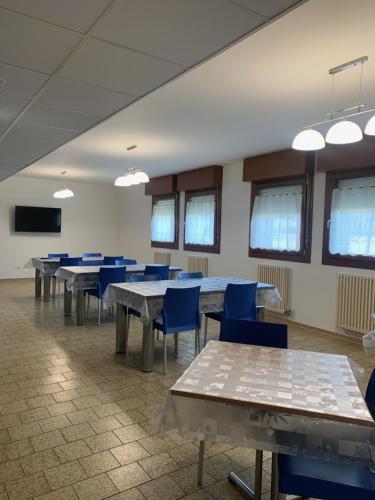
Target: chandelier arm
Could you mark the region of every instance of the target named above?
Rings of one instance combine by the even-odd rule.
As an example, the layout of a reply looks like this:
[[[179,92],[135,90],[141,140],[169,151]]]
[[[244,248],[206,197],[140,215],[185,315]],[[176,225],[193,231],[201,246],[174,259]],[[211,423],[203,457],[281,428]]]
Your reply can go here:
[[[303,129],[307,129],[321,125],[344,119],[345,119],[356,116],[361,115],[368,113],[375,112],[375,107],[371,109],[357,112],[346,115],[344,117],[340,116],[340,117],[333,118],[323,121],[308,125],[304,127],[303,128]]]

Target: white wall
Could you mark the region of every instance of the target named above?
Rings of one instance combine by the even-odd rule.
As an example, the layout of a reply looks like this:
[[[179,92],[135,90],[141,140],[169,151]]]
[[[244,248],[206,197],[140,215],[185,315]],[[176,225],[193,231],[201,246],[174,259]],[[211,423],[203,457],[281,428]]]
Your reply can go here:
[[[336,273],[341,272],[366,273],[374,274],[369,271],[321,265],[325,174],[317,174],[315,178],[313,223],[312,254],[311,264],[273,261],[248,257],[249,214],[250,210],[250,183],[242,183],[242,161],[224,168],[222,203],[221,250],[219,255],[209,254],[209,275],[226,274],[257,279],[257,263],[266,262],[273,264],[287,265],[292,271],[292,284],[290,305],[293,312],[292,319],[298,322],[331,331],[336,331],[335,322],[336,300]],[[126,188],[121,195],[121,249],[128,257],[136,257],[140,261],[153,261],[154,250],[150,245],[150,231],[151,197],[144,196],[144,187]],[[179,250],[172,252],[172,264],[178,264],[187,269],[187,256],[193,253]],[[180,249],[183,248],[183,216],[184,198],[181,192],[180,235]]]
[[[106,254],[113,255],[119,253],[119,216],[118,207],[119,193],[111,186],[68,182],[75,194],[74,198],[65,200],[57,200],[52,197],[53,193],[61,186],[61,182],[23,177],[12,177],[0,183],[0,278],[26,277],[34,275],[32,270],[22,269],[26,262],[33,256],[44,256],[50,252],[69,252],[70,256],[81,255],[83,251],[101,251]],[[62,232],[58,234],[46,234],[14,233],[13,213],[15,205],[30,205],[35,206],[58,207],[62,208]]]

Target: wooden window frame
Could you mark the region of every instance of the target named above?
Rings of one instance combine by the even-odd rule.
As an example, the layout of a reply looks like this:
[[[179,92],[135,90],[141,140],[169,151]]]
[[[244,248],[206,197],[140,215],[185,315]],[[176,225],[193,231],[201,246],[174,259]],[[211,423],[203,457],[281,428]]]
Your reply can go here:
[[[273,179],[269,181],[253,181],[251,184],[250,209],[249,234],[248,242],[249,248],[248,257],[306,263],[311,263],[312,216],[313,206],[313,196],[314,176],[309,174],[305,175],[279,179]],[[291,251],[283,251],[259,249],[253,249],[250,245],[250,240],[251,224],[255,200],[258,190],[267,188],[288,186],[290,185],[302,185],[302,191],[303,195],[301,217],[301,239],[300,246],[301,250],[297,252]]]
[[[221,234],[221,219],[222,197],[222,192],[221,187],[212,189],[196,190],[185,191],[185,196],[184,221],[184,244],[183,248],[185,251],[189,251],[207,253],[213,253],[220,254]],[[196,196],[200,196],[203,195],[215,195],[215,212],[214,235],[214,245],[202,245],[186,243],[185,240],[185,232],[186,220],[187,204],[190,199]]]
[[[322,260],[322,264],[325,265],[375,270],[375,257],[355,256],[335,254],[331,254],[329,251],[329,222],[331,218],[331,208],[333,191],[337,186],[338,180],[366,177],[371,177],[375,176],[375,165],[373,168],[357,169],[359,168],[354,169],[330,172],[326,172],[325,198],[323,236]]]
[[[162,242],[151,240],[151,247],[155,248],[174,249],[179,249],[179,210],[180,202],[179,193],[174,193],[166,195],[152,195],[151,218],[152,218],[154,204],[159,201],[173,199],[175,203],[174,218],[175,216],[175,225],[174,242]]]

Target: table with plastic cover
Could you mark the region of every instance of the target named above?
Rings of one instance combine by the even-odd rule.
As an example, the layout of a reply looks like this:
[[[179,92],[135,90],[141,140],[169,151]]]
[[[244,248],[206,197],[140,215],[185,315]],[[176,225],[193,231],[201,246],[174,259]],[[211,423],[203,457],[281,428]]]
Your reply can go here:
[[[157,429],[161,433],[176,429],[186,438],[200,440],[200,454],[198,480],[202,479],[204,441],[227,443],[257,450],[256,457],[255,491],[243,483],[236,474],[230,473],[229,479],[244,489],[247,496],[259,499],[261,494],[262,470],[262,450],[272,451],[272,494],[275,498],[277,472],[276,467],[278,453],[337,461],[358,461],[368,463],[371,467],[375,458],[375,430],[374,423],[357,383],[350,360],[348,356],[289,349],[282,349],[214,341],[210,341],[169,391],[156,416]]]
[[[255,282],[239,278],[228,276],[217,276],[199,279],[179,280],[167,280],[147,282],[114,284],[109,285],[105,296],[109,304],[117,304],[116,343],[116,352],[120,353],[126,350],[128,332],[127,309],[131,308],[140,313],[140,318],[143,324],[142,371],[153,371],[154,348],[153,321],[161,316],[163,307],[164,297],[167,288],[183,288],[200,286],[200,313],[223,311],[224,301],[224,294],[228,283],[237,283],[246,284]],[[281,300],[277,288],[273,284],[258,283],[257,296],[257,305],[266,306],[276,304]]]

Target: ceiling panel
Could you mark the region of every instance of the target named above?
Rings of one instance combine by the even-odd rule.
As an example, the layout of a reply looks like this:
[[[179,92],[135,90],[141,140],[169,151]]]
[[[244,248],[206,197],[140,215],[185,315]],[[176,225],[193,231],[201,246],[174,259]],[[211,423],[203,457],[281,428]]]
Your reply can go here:
[[[11,122],[11,121],[4,119],[1,118],[1,115],[0,117],[0,136],[4,133],[6,129],[10,126]]]
[[[0,6],[56,24],[63,27],[70,28],[85,33],[97,19],[102,12],[109,4],[111,0],[0,0]]]
[[[71,139],[76,135],[76,131],[67,130],[63,129],[32,124],[22,122],[18,122],[12,129],[9,133],[9,135],[17,136],[21,138],[26,137],[33,139],[47,142],[52,141],[60,142],[65,142]]]
[[[94,86],[75,82],[60,78],[54,78],[50,80],[37,101],[37,102],[82,112],[89,113],[99,116],[106,116],[124,107],[133,101],[135,97]]]
[[[265,21],[264,17],[254,12],[243,9],[240,5],[224,0],[193,0],[176,2],[176,0],[123,0],[116,4],[93,31],[93,35],[112,42],[187,66],[193,65],[237,39]]]
[[[60,76],[127,93],[137,96],[143,95],[156,87],[172,78],[184,70],[182,66],[157,59],[150,56],[93,39],[87,39],[76,53],[60,72]]]
[[[21,121],[23,122],[32,123],[65,129],[80,131],[83,131],[97,123],[100,119],[99,117],[77,112],[57,108],[40,104],[33,104],[27,112],[23,116]]]
[[[28,162],[38,158],[38,154],[25,150],[21,148],[14,148],[2,145],[0,145],[0,161],[4,162],[5,161],[23,161]]]
[[[24,108],[28,101],[19,99],[12,98],[0,95],[0,119],[10,121],[15,119],[20,112]]]
[[[1,181],[13,175],[23,168],[24,164],[15,162],[13,163],[8,163],[2,164],[0,161],[0,181]]]
[[[0,87],[0,93],[7,96],[25,99],[31,99],[47,80],[47,75],[19,68],[4,64],[0,64],[0,79],[4,79],[6,81]]]
[[[0,62],[46,73],[51,73],[69,53],[81,38],[80,34],[40,21],[18,14],[0,8]]]
[[[296,0],[237,0],[233,0],[233,1],[262,15],[269,17],[273,17],[292,6],[300,2]]]

